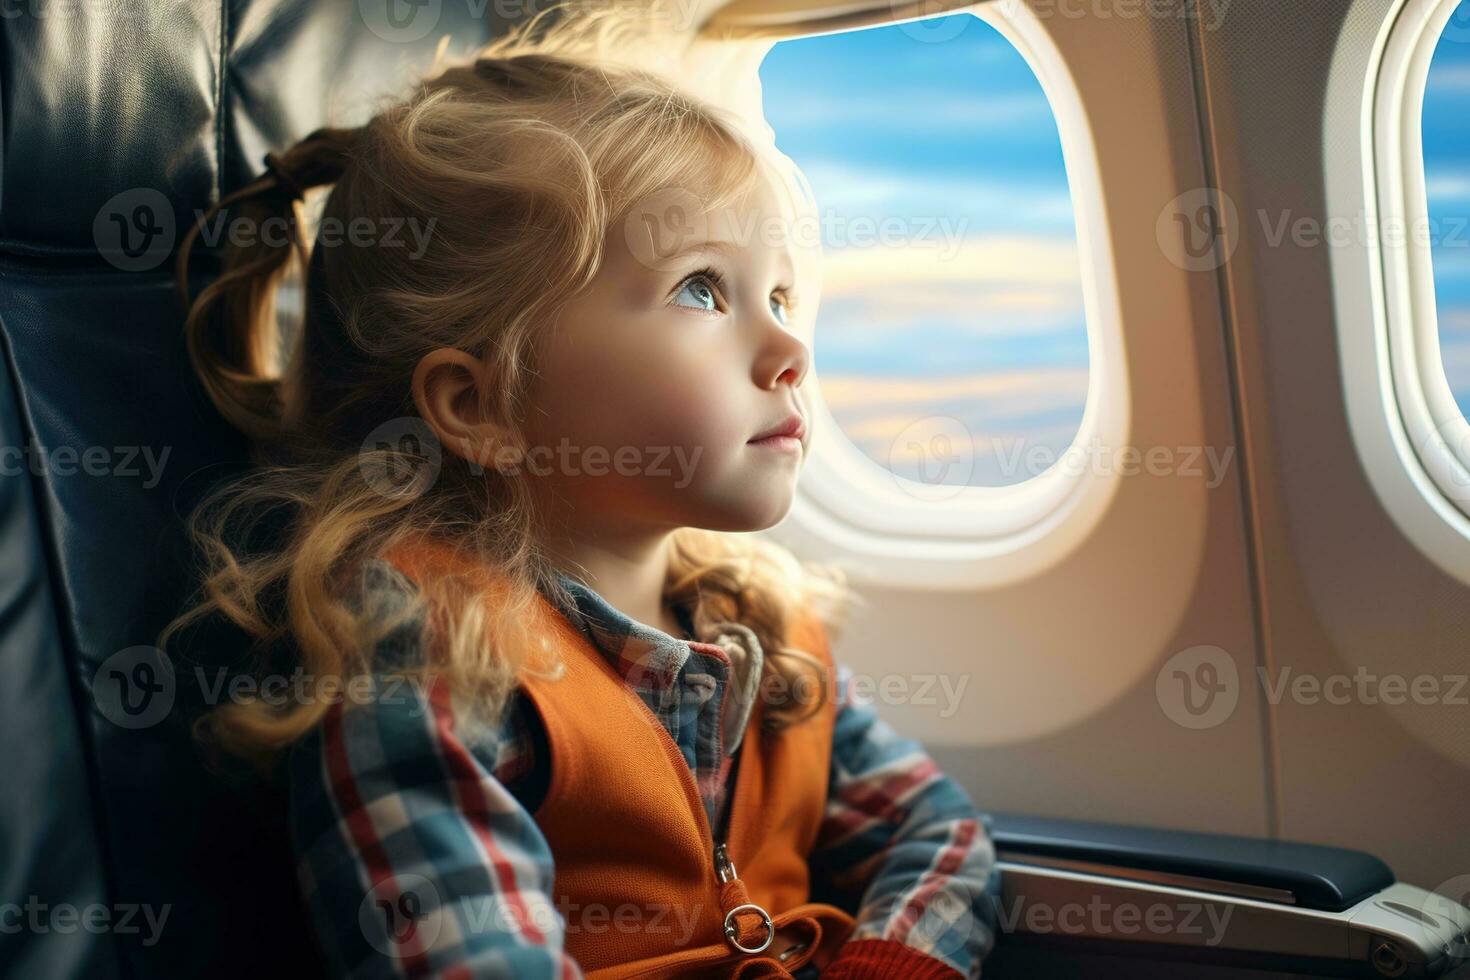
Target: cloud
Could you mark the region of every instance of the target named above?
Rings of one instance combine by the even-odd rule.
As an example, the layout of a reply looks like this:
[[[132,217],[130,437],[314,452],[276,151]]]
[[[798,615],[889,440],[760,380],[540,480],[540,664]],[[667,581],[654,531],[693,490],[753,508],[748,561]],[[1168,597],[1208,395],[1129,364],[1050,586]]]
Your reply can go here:
[[[897,288],[886,285],[835,300],[825,299],[817,316],[824,343],[850,350],[919,340],[982,336],[1004,338],[1050,334],[1059,342],[1070,344],[1085,340],[1080,289],[1061,287],[1048,290],[1010,284],[989,284],[962,282],[932,282],[912,288]]]
[[[942,409],[960,407],[967,413],[978,412],[994,420],[1012,419],[1083,404],[1089,376],[1085,368],[1038,368],[1021,370],[942,377],[910,378],[854,375],[820,376],[821,396],[836,416],[876,424],[875,420],[904,418],[906,424],[930,415],[946,414]]]
[[[1440,328],[1442,340],[1448,333],[1465,334],[1465,341],[1470,342],[1470,306],[1456,306],[1446,305],[1440,307],[1438,311],[1438,324]]]
[[[1470,177],[1457,173],[1449,173],[1433,168],[1426,168],[1426,189],[1429,202],[1430,217],[1434,217],[1439,210],[1436,205],[1446,203],[1470,201]]]
[[[919,132],[943,135],[953,127],[1003,129],[1054,118],[1046,96],[1034,85],[1026,92],[982,92],[958,90],[937,91],[933,88],[898,87],[835,99],[830,92],[814,86],[798,97],[785,92],[780,101],[770,104],[765,112],[775,132],[859,126],[866,128],[880,127],[887,136]]]
[[[966,287],[1003,288],[1017,301],[1056,288],[1078,288],[1080,272],[1078,249],[1072,239],[1034,235],[989,235],[960,242],[952,247],[904,247],[831,248],[822,263],[822,297],[872,296],[880,288],[926,289]]]
[[[1428,93],[1444,92],[1449,93],[1470,93],[1470,64],[1452,63],[1432,66],[1427,80],[1426,89]]]
[[[865,456],[884,468],[907,469],[913,461],[906,445],[916,434],[922,443],[926,432],[962,433],[960,443],[946,448],[968,464],[956,470],[957,481],[977,485],[1003,485],[1017,482],[1033,474],[1005,467],[999,453],[1013,453],[1016,447],[1045,446],[1060,454],[1076,435],[1086,397],[1087,371],[1074,369],[1037,369],[923,379],[852,376],[821,377],[821,392],[844,434]],[[940,419],[958,420],[959,428]]]
[[[1074,232],[1075,218],[1069,190],[1064,182],[986,178],[981,172],[973,176],[950,176],[933,172],[919,173],[896,166],[889,168],[858,164],[829,158],[807,159],[802,168],[812,186],[820,211],[849,221],[858,215],[878,220],[891,216],[944,218],[969,230],[990,232],[1012,230]]]
[[[1466,248],[1463,238],[1470,230],[1462,229],[1457,232],[1453,229],[1447,227],[1432,251],[1432,265],[1435,278],[1441,281],[1456,281],[1470,278],[1470,249]],[[1461,240],[1459,245],[1449,238],[1452,234]]]

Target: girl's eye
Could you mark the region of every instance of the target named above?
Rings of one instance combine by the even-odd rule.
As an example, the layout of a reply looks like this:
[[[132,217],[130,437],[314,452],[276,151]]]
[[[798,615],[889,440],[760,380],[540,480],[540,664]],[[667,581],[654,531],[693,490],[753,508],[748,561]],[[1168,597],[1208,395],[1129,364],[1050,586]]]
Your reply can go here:
[[[673,298],[673,304],[714,312],[719,311],[719,294],[725,287],[724,277],[711,267],[694,272],[688,276],[679,287]],[[788,299],[786,293],[778,291],[770,296],[771,308],[780,323],[787,326],[790,312]]]
[[[686,280],[674,298],[677,305],[693,306],[697,308],[714,311],[718,308],[716,303],[715,292],[709,279],[702,275],[695,275]],[[691,297],[692,302],[680,302],[686,296]]]
[[[786,304],[783,298],[776,296],[771,296],[772,309],[780,323],[786,326],[788,317]]]

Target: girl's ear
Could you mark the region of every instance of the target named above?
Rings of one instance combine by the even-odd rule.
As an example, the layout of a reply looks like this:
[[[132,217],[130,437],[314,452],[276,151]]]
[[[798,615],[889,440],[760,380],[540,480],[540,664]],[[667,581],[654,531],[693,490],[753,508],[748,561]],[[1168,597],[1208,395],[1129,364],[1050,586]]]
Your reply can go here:
[[[521,437],[512,428],[483,417],[480,411],[480,388],[484,381],[484,366],[479,360],[466,352],[450,348],[438,348],[423,356],[417,365],[412,380],[412,393],[417,410],[444,448],[476,465],[496,469],[519,461],[524,453]]]

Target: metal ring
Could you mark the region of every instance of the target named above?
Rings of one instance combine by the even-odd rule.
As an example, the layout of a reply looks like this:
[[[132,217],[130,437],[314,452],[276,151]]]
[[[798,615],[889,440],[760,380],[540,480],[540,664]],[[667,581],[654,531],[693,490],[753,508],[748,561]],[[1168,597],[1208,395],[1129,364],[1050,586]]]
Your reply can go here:
[[[772,944],[776,932],[770,915],[762,908],[756,904],[746,903],[733,908],[726,914],[724,922],[724,931],[727,939],[734,948],[746,954],[753,954],[762,952]],[[766,937],[763,943],[757,947],[746,947],[740,944],[738,937],[739,931],[732,921],[733,917],[743,910],[751,910],[759,914],[766,929]]]

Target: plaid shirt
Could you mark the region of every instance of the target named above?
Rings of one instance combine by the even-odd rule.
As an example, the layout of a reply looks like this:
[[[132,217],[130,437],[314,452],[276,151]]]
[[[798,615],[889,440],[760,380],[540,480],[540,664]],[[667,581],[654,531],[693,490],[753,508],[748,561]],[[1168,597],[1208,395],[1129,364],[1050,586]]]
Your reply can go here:
[[[418,658],[418,625],[412,622],[385,639],[375,652],[380,670],[353,698],[350,711],[334,704],[319,727],[295,745],[287,757],[292,833],[301,887],[314,919],[318,939],[334,974],[358,978],[403,976],[579,978],[582,970],[563,950],[563,919],[552,903],[553,861],[549,845],[531,816],[547,789],[546,746],[537,715],[518,691],[497,731],[470,735],[457,729],[448,693],[440,686],[395,683],[394,671]],[[809,859],[813,901],[826,901],[853,912],[857,924],[843,951],[863,940],[887,940],[876,949],[919,953],[902,964],[937,968],[935,975],[979,976],[980,961],[995,939],[995,855],[982,819],[961,786],[942,774],[917,742],[901,737],[851,692],[853,671],[837,664],[838,700],[826,812]],[[662,723],[690,765],[713,826],[723,819],[732,760],[754,702],[763,656],[753,633],[737,623],[720,624],[706,642],[678,638],[627,618],[584,584],[562,577],[576,608],[563,610]],[[370,562],[363,577],[365,601],[395,603],[411,585],[385,562]]]

